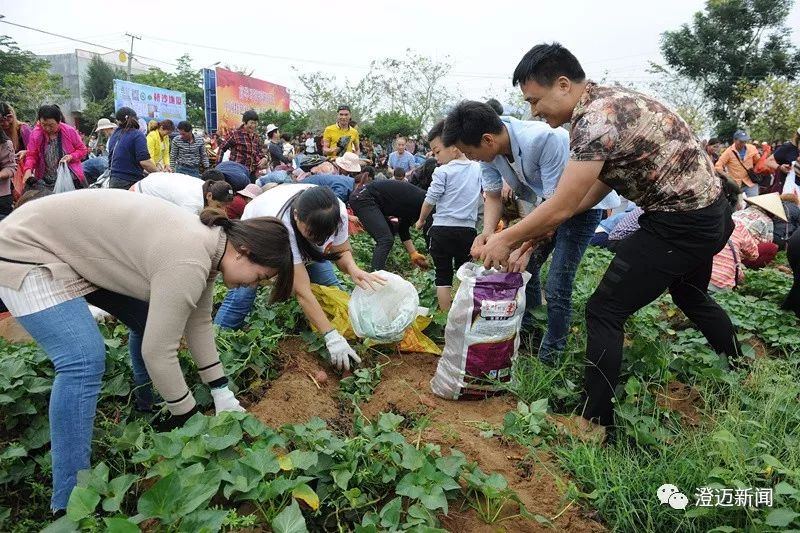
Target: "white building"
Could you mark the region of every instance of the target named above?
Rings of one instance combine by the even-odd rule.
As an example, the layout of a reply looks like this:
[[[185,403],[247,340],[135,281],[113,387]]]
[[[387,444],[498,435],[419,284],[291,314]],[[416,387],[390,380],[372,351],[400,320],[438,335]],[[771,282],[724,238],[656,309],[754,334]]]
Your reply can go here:
[[[50,72],[61,76],[63,86],[69,90],[71,97],[60,106],[68,122],[76,126],[79,117],[86,104],[82,94],[89,65],[93,57],[98,56],[105,62],[114,67],[118,67],[124,70],[127,68],[127,60],[120,62],[120,54],[116,51],[100,54],[84,50],[77,49],[71,53],[38,56],[50,62]],[[131,67],[131,74],[140,74],[147,73],[150,67],[141,63],[134,57]]]

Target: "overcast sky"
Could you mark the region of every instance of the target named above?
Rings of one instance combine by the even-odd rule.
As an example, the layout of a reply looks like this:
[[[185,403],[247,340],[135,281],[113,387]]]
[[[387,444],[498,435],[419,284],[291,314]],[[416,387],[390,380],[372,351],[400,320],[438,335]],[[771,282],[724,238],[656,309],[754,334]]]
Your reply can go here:
[[[253,76],[297,90],[298,82],[292,66],[304,72],[325,71],[355,80],[364,75],[370,60],[402,56],[408,47],[440,60],[449,59],[454,69],[446,84],[468,98],[503,97],[510,86],[510,74],[525,51],[538,42],[558,40],[576,54],[590,77],[619,81],[646,84],[648,61],[660,61],[659,38],[663,31],[677,28],[705,6],[702,0],[644,1],[640,0],[580,1],[572,0],[515,2],[507,0],[472,2],[417,1],[385,2],[284,1],[244,0],[211,3],[178,1],[140,2],[38,0],[27,2],[0,1],[0,12],[6,20],[127,51],[131,43],[125,31],[143,36],[133,50],[142,62],[168,69],[178,56],[189,52],[197,69],[219,62],[255,70]],[[0,23],[0,34],[10,35],[24,48],[39,54],[69,52],[77,48],[108,51]],[[800,25],[800,8],[795,5],[786,24],[791,28]],[[796,31],[792,40],[800,45]],[[201,46],[224,48],[218,51]]]

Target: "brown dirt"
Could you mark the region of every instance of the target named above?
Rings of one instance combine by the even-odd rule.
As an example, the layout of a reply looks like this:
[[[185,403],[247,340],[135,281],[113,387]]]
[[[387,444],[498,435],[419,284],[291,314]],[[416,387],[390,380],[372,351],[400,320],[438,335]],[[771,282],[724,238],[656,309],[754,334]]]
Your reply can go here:
[[[381,412],[394,412],[412,419],[424,416],[430,417],[430,424],[421,433],[412,428],[405,431],[408,440],[439,444],[445,454],[450,447],[458,448],[472,461],[477,461],[484,472],[499,472],[504,476],[530,512],[554,519],[554,529],[525,518],[513,518],[488,525],[481,521],[474,510],[459,502],[451,502],[449,516],[440,516],[444,529],[460,532],[537,532],[566,531],[579,533],[605,531],[604,527],[578,506],[563,500],[566,481],[544,453],[530,456],[528,449],[498,437],[486,438],[480,436],[481,423],[499,427],[506,412],[515,408],[516,402],[511,396],[501,396],[479,401],[449,401],[433,396],[430,392],[429,382],[436,369],[438,358],[427,354],[393,355],[390,362],[383,367],[382,378],[370,401],[360,406],[365,417],[374,421]],[[349,424],[337,398],[338,379],[327,365],[322,365],[317,355],[306,353],[302,341],[292,340],[282,345],[288,363],[281,376],[276,379],[261,401],[248,409],[267,424],[275,426],[290,423],[302,423],[318,415],[334,426]],[[307,374],[314,375],[320,369],[327,370],[328,382],[326,388],[318,389]],[[514,505],[510,505],[504,516],[517,513]]]
[[[336,397],[339,385],[339,379],[328,365],[323,365],[319,356],[315,353],[308,353],[302,340],[298,338],[290,338],[282,343],[280,350],[285,360],[285,366],[282,373],[268,388],[258,403],[248,407],[248,411],[268,425],[276,428],[286,424],[304,423],[315,417],[319,417],[330,422],[339,416],[339,403]],[[317,386],[311,378],[320,370],[325,371],[328,377],[327,384]]]
[[[516,406],[516,402],[511,396],[500,396],[478,401],[450,401],[436,397],[430,393],[429,381],[435,373],[438,357],[422,354],[402,354],[393,357],[391,363],[384,367],[381,381],[369,402],[362,406],[363,414],[373,420],[380,412],[391,411],[408,416],[429,416],[431,423],[419,436],[412,428],[407,436],[412,442],[418,438],[422,441],[439,444],[444,452],[451,447],[459,449],[472,461],[476,461],[484,472],[498,472],[505,476],[511,488],[516,491],[529,512],[553,519],[568,505],[563,498],[564,479],[544,453],[529,458],[529,449],[497,437],[487,438],[480,436],[480,424],[501,426],[504,415]],[[448,517],[442,517],[443,527],[450,531],[489,532],[504,531],[523,532],[554,531],[530,519],[516,518],[489,525],[481,521],[475,511],[453,501]],[[578,506],[572,506],[560,515],[554,524],[556,530],[575,532],[604,531],[603,525],[582,517]]]
[[[666,389],[662,389],[655,392],[656,400],[659,406],[678,412],[681,417],[682,422],[691,426],[698,426],[702,420],[702,414],[703,400],[698,390],[692,386],[676,381],[668,383]]]
[[[0,316],[0,337],[12,343],[28,343],[33,342],[33,340],[25,329],[8,313],[2,313]]]

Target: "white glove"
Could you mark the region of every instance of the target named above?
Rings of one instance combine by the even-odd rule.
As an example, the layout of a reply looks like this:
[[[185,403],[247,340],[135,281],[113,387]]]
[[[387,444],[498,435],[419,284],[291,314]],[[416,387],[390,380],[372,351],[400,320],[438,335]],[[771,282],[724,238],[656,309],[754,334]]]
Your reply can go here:
[[[354,362],[360,364],[361,360],[359,357],[340,333],[334,329],[324,336],[327,348],[330,354],[332,364],[339,370],[350,370],[350,365],[349,359],[353,359]]]
[[[214,402],[216,415],[225,411],[242,412],[246,412],[245,408],[241,406],[231,390],[226,386],[219,388],[211,389],[211,394]]]

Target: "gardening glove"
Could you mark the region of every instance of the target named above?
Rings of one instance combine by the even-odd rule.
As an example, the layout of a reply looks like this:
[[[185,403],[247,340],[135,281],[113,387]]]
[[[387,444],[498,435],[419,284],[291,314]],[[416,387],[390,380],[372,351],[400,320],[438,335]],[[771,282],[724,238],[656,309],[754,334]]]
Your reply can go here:
[[[211,389],[211,394],[214,402],[216,415],[225,411],[242,412],[246,412],[245,408],[241,406],[241,405],[227,385],[222,387]]]
[[[324,336],[327,348],[330,354],[332,364],[338,369],[348,371],[350,367],[349,359],[353,359],[354,362],[360,364],[361,360],[359,357],[340,333],[334,329],[329,332]]]
[[[156,420],[152,425],[155,430],[159,432],[168,432],[181,427],[194,415],[200,411],[196,405],[187,413],[180,415],[169,415]]]
[[[410,256],[412,263],[421,269],[426,270],[430,268],[426,258],[424,255],[416,251],[412,253],[411,252]]]

